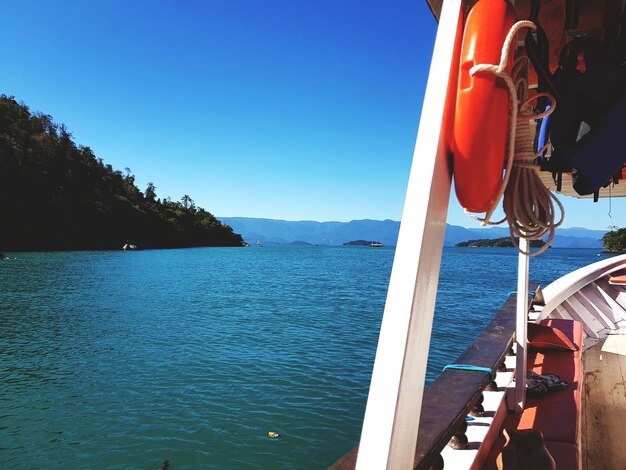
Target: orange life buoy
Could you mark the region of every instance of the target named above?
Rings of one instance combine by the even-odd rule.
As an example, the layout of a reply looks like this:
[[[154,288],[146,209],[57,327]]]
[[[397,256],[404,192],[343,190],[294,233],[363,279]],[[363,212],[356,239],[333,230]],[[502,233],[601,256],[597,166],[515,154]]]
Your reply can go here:
[[[469,211],[479,213],[488,211],[494,203],[498,195],[502,181],[504,160],[506,148],[508,113],[508,92],[505,83],[489,72],[479,72],[471,77],[470,70],[475,64],[498,64],[506,35],[515,21],[514,10],[507,0],[479,0],[471,10],[467,18],[463,36],[454,122],[453,141],[455,191],[460,204]],[[506,68],[510,73],[513,61],[511,55]]]

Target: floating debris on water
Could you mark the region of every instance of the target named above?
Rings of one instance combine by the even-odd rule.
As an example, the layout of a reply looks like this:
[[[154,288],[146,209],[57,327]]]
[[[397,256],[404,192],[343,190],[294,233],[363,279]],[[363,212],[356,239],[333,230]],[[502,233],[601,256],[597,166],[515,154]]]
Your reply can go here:
[[[271,431],[269,432],[268,433],[268,437],[271,438],[280,438],[281,436],[280,434],[276,432]]]

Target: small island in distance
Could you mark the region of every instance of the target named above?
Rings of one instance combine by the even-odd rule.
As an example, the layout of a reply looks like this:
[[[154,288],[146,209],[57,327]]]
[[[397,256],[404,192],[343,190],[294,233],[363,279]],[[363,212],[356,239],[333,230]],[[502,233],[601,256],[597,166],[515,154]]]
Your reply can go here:
[[[518,238],[515,238],[515,244],[511,237],[502,237],[504,238],[488,239],[484,239],[470,240],[458,243],[454,246],[461,247],[487,247],[510,248],[517,247],[518,243],[519,243]],[[530,240],[530,248],[538,248],[542,247],[546,243],[541,240]]]
[[[345,246],[363,246],[378,247],[382,247],[385,245],[381,242],[379,241],[357,240],[356,240],[348,242],[342,244]]]

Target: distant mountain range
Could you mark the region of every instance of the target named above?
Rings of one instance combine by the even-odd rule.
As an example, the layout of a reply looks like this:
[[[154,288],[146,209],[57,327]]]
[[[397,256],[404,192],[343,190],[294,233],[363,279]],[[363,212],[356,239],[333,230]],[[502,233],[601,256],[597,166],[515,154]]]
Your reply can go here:
[[[391,220],[356,220],[344,222],[291,221],[257,218],[233,217],[217,217],[221,222],[229,225],[249,243],[260,241],[264,244],[290,244],[299,243],[335,245],[341,245],[347,242],[360,239],[380,241],[388,246],[396,245],[400,222]],[[607,231],[579,228],[558,229],[553,245],[556,248],[602,248],[601,238]],[[453,246],[457,243],[474,239],[491,239],[509,236],[508,228],[503,227],[483,228],[468,228],[447,224],[444,242],[444,246]]]

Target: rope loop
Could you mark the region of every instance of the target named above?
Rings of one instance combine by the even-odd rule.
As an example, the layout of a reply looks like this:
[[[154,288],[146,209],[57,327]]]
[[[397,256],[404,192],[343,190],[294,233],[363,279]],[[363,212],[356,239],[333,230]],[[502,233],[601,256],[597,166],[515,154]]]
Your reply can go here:
[[[471,76],[481,71],[489,71],[499,76],[501,74],[506,73],[505,70],[508,63],[510,47],[519,31],[524,28],[529,28],[536,31],[536,24],[527,20],[523,20],[515,23],[508,32],[502,48],[500,61],[498,65],[486,64],[478,64],[472,67],[469,72]]]
[[[556,102],[550,93],[538,93],[527,99],[528,81],[527,77],[529,62],[528,57],[522,57],[515,61],[510,76],[506,71],[511,46],[518,32],[525,27],[536,31],[536,25],[532,21],[524,20],[514,24],[509,31],[504,42],[499,64],[477,64],[470,69],[470,76],[483,72],[491,73],[504,80],[509,92],[509,107],[508,134],[505,161],[504,175],[500,191],[493,205],[486,213],[484,217],[477,216],[465,210],[466,214],[480,222],[482,226],[495,225],[508,221],[511,238],[525,238],[529,240],[540,240],[547,235],[547,239],[541,248],[532,252],[519,251],[528,256],[535,256],[547,250],[554,238],[556,228],[561,225],[564,219],[564,209],[558,198],[544,186],[536,173],[537,166],[534,162],[537,156],[544,152],[546,147],[537,152],[533,151],[534,142],[530,131],[530,122],[550,115],[556,108]],[[552,104],[543,112],[535,114],[526,112],[539,97],[547,97]],[[505,218],[497,222],[492,222],[491,218],[498,206],[502,198]],[[557,207],[560,214],[557,222]]]

